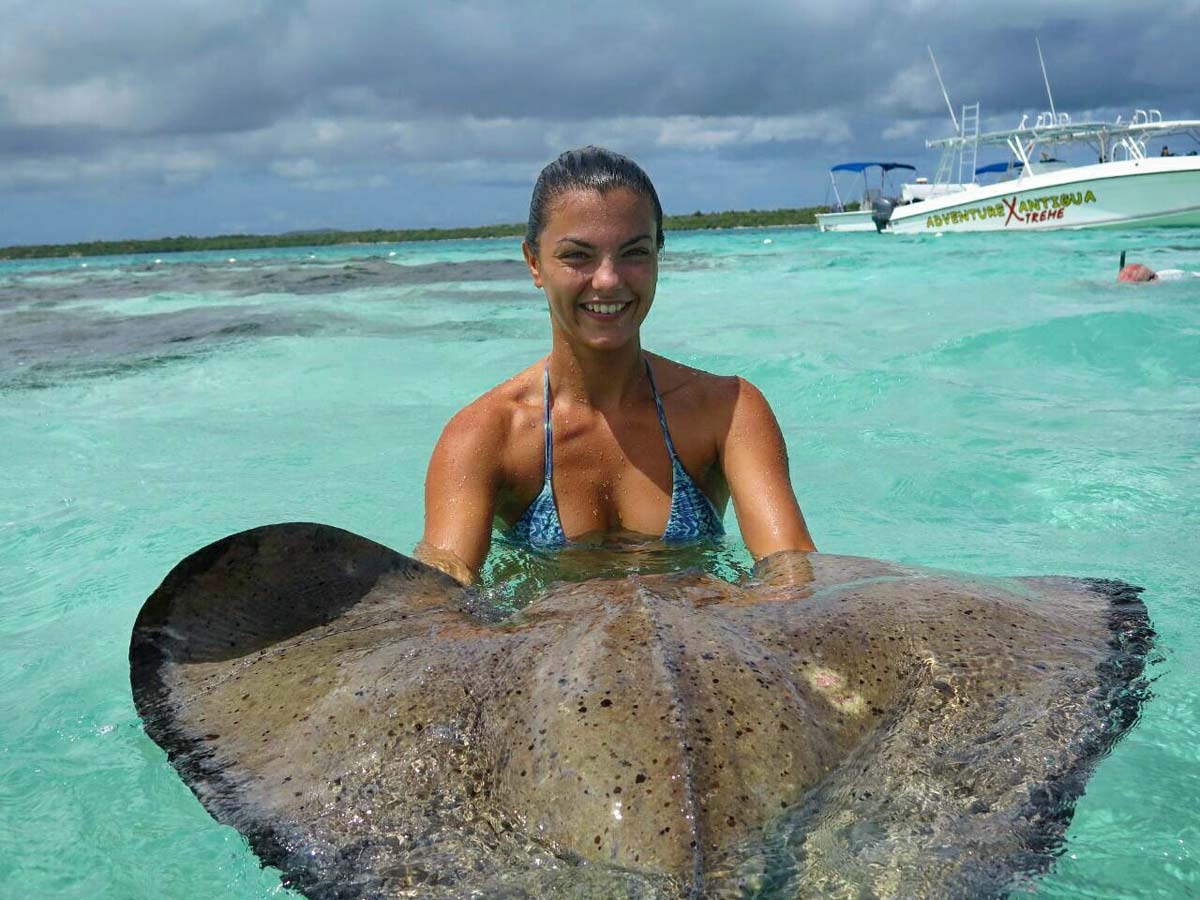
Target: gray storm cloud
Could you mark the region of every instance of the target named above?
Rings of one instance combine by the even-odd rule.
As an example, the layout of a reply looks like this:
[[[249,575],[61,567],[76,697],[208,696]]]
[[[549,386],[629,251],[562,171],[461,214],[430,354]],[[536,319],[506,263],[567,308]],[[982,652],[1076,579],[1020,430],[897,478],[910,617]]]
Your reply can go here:
[[[1084,2],[990,4],[917,0],[902,4],[877,2],[637,3],[451,2],[421,6],[380,2],[192,2],[165,4],[132,1],[95,4],[0,2],[0,190],[21,191],[125,182],[165,185],[196,183],[220,173],[275,179],[320,190],[412,172],[462,178],[525,179],[563,146],[601,139],[637,156],[671,159],[698,153],[729,162],[776,157],[794,165],[810,156],[819,170],[835,152],[886,146],[911,152],[948,117],[924,48],[933,45],[955,103],[981,100],[986,121],[1005,123],[1046,105],[1033,39],[1040,36],[1059,108],[1109,115],[1151,105],[1176,118],[1200,114],[1194,89],[1194,48],[1200,4]]]

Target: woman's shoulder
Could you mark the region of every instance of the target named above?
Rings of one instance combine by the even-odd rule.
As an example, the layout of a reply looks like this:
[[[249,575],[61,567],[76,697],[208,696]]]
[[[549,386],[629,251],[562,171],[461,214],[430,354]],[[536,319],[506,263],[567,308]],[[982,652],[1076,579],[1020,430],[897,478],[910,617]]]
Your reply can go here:
[[[696,406],[711,410],[715,407],[732,407],[746,390],[757,391],[748,381],[738,375],[720,375],[700,369],[654,354],[647,354],[651,362],[657,389],[663,398],[670,397],[673,402],[681,405]]]
[[[739,375],[718,375],[661,357],[653,356],[651,361],[657,385],[673,429],[685,434],[701,434],[720,448],[734,431],[777,428],[775,416],[765,396],[754,384]]]
[[[513,433],[526,430],[530,422],[540,424],[542,401],[542,372],[545,362],[539,361],[482,394],[457,412],[447,424],[444,433],[447,436],[495,446],[505,444]]]

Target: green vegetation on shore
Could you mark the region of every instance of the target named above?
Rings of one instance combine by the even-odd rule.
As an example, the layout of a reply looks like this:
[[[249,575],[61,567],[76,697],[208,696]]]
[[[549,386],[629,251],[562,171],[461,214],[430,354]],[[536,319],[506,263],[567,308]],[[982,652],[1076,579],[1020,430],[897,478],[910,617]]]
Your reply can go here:
[[[463,228],[348,231],[328,230],[270,235],[225,235],[206,237],[183,236],[142,240],[97,241],[73,244],[16,246],[0,248],[0,260],[58,257],[116,255],[309,246],[320,246],[359,243],[394,243],[437,240],[512,237],[523,236],[525,224],[512,224]],[[815,224],[815,214],[826,211],[825,206],[791,209],[734,211],[664,216],[664,229],[669,230],[691,230],[742,227],[764,227]]]

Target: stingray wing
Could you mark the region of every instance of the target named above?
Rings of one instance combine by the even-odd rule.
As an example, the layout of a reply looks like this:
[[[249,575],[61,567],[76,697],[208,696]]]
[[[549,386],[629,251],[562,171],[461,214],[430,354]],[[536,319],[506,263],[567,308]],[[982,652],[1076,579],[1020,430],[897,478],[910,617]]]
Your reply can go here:
[[[261,859],[284,870],[286,879],[317,895],[338,896],[371,893],[405,835],[376,826],[377,817],[395,818],[394,804],[373,794],[380,768],[418,759],[425,722],[443,721],[430,711],[447,707],[446,694],[461,691],[461,661],[437,648],[463,649],[463,641],[444,644],[435,638],[440,632],[479,629],[464,611],[464,591],[448,576],[362,537],[327,526],[301,523],[256,528],[218,541],[182,560],[147,601],[135,624],[130,652],[134,700],[149,735],[158,743],[212,816],[244,833]],[[408,825],[429,817],[433,793],[399,798]],[[453,742],[456,736],[431,732],[424,740]],[[409,749],[395,757],[388,751],[399,744]]]
[[[1146,688],[1140,677],[1153,634],[1137,588],[1118,582],[1063,578],[997,579],[893,566],[845,557],[813,556],[813,581],[802,589],[809,607],[802,617],[786,611],[796,588],[764,588],[750,605],[715,613],[738,618],[740,634],[756,637],[775,658],[791,652],[805,662],[790,678],[820,686],[828,701],[827,713],[848,724],[857,720],[863,738],[814,782],[803,800],[768,824],[757,852],[730,858],[726,869],[737,884],[769,882],[784,895],[993,896],[1005,893],[1016,879],[1046,871],[1059,851],[1075,804],[1094,765],[1134,721]]]
[[[448,577],[368,540],[326,526],[299,524],[255,529],[217,542],[181,562],[144,606],[134,630],[130,659],[135,701],[150,733],[212,815],[245,834],[256,852],[310,896],[503,894],[554,896],[774,890],[782,895],[978,895],[1002,891],[1014,874],[1042,871],[1053,856],[1090,768],[1136,716],[1139,674],[1151,637],[1144,608],[1128,586],[1068,579],[976,579],[855,558],[814,555],[771,560],[745,589],[694,574],[561,584],[512,620],[488,627],[467,612],[467,595]]]

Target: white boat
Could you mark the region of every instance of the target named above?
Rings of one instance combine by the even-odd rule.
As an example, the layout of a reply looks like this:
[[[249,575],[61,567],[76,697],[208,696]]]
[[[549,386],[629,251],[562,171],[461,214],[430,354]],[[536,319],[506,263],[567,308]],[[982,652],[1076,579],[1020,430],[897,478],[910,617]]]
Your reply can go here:
[[[904,163],[888,162],[849,162],[833,166],[829,171],[834,201],[831,212],[818,214],[816,218],[820,231],[876,232],[886,224],[887,214],[876,224],[876,207],[884,200],[891,201],[878,207],[888,214],[898,200],[885,197],[887,176],[894,170],[916,171],[915,167]],[[857,173],[863,175],[863,186],[858,209],[847,209],[838,182],[838,175],[845,172]],[[879,186],[871,186],[868,173],[876,168],[880,170]]]
[[[1158,144],[1170,135],[1188,135],[1200,148],[1200,120],[1164,120],[1158,110],[1137,111],[1131,121],[1072,123],[1066,113],[1042,112],[1034,126],[1021,125],[1011,130],[978,134],[978,104],[963,107],[962,125],[955,137],[927,141],[928,147],[942,147],[943,157],[932,191],[922,196],[917,186],[902,185],[900,201],[888,218],[886,230],[897,233],[1035,230],[1072,228],[1166,226],[1200,226],[1200,156],[1151,156],[1147,144]],[[1004,146],[1012,156],[1010,163],[976,168],[978,148]],[[1057,158],[1060,151],[1070,145],[1086,147],[1098,162],[1074,166]],[[980,185],[975,177],[999,170],[1004,177],[994,184]],[[951,182],[957,160],[958,180]],[[965,173],[972,175],[971,182],[963,183]]]
[[[953,137],[925,141],[928,148],[941,147],[942,158],[932,184],[904,184],[896,201],[883,197],[872,204],[871,220],[878,230],[894,233],[938,233],[968,231],[1020,231],[1074,228],[1165,226],[1200,226],[1200,157],[1195,149],[1185,156],[1171,155],[1165,142],[1159,155],[1152,155],[1147,144],[1163,142],[1170,135],[1185,135],[1200,149],[1200,120],[1164,120],[1159,110],[1136,110],[1129,122],[1072,122],[1069,114],[1056,112],[1039,41],[1038,52],[1050,107],[1029,127],[1027,115],[1016,128],[979,134],[979,104],[964,105],[957,118],[930,47],[929,55],[956,132]],[[1008,162],[977,167],[979,149],[999,146],[1008,150]],[[1094,163],[1078,165],[1059,158],[1068,147],[1085,148]],[[980,184],[977,178],[985,173],[1002,176],[996,183]]]

